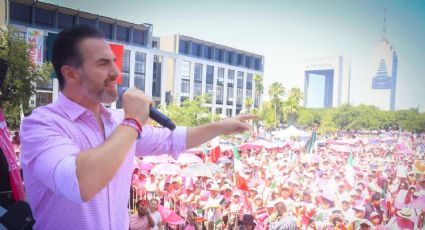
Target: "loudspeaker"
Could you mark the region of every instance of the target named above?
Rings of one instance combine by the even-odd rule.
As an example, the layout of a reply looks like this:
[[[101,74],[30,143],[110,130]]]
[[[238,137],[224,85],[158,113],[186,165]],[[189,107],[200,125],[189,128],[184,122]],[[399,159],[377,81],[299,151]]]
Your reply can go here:
[[[7,208],[14,203],[14,201],[12,195],[10,180],[9,169],[8,163],[2,149],[0,147],[0,206]]]
[[[31,209],[28,203],[23,201],[18,201],[17,203],[9,207],[7,212],[1,217],[0,218],[0,223],[4,225],[7,229],[12,230],[31,230],[33,225],[34,225],[35,221],[33,217]]]

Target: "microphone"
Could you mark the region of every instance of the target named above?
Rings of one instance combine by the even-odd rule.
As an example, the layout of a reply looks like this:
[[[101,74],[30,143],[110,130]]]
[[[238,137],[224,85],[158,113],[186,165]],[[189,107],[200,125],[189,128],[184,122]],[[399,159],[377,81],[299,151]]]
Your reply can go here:
[[[172,122],[170,118],[169,118],[158,110],[153,106],[152,105],[150,106],[149,117],[151,118],[158,123],[164,127],[169,128],[167,129],[174,130],[176,127],[176,125]],[[121,99],[122,99],[123,94],[129,89],[127,87],[123,87],[118,90],[118,98]]]

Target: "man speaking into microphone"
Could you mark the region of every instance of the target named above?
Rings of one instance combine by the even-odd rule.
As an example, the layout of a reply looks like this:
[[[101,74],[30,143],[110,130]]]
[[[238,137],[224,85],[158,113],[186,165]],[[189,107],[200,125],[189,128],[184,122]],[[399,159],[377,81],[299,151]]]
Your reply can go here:
[[[22,150],[20,155],[27,194],[36,222],[34,229],[129,229],[127,205],[134,157],[167,153],[176,158],[180,152],[199,145],[219,135],[227,135],[244,132],[251,128],[245,121],[256,117],[252,115],[244,115],[214,123],[195,127],[178,127],[173,131],[163,128],[155,128],[147,124],[152,99],[139,90],[132,88],[128,89],[122,96],[123,111],[105,108],[102,103],[112,103],[118,97],[116,80],[119,74],[115,61],[115,56],[100,30],[86,26],[77,26],[60,32],[54,44],[52,60],[58,79],[61,92],[54,103],[35,109],[30,116],[23,120],[21,131]]]

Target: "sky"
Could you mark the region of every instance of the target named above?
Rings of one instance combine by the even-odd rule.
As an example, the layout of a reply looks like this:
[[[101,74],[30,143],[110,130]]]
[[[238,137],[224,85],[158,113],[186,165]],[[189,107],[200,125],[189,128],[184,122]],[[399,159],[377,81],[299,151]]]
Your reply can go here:
[[[386,37],[395,49],[398,56],[398,73],[396,103],[396,109],[419,108],[420,112],[425,110],[425,0],[244,0],[105,0],[101,1],[73,0],[42,0],[46,2],[139,24],[144,23],[153,24],[153,36],[167,36],[177,33],[262,55],[265,57],[264,73],[265,94],[273,81],[281,82],[286,88],[297,87],[304,89],[302,82],[303,76],[299,72],[299,66],[303,59],[317,57],[343,56],[351,60],[351,80],[350,103],[354,105],[371,101],[370,94],[372,77],[376,74],[377,64],[374,58],[375,51],[382,36],[384,9],[387,8],[387,30]]]

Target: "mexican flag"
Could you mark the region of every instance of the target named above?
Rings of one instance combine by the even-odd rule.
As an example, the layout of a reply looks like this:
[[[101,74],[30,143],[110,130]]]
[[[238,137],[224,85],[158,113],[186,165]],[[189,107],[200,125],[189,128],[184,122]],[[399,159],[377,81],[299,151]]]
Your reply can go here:
[[[220,158],[221,153],[220,144],[220,140],[218,136],[211,141],[211,147],[212,147],[209,153],[209,158],[212,163],[217,163],[219,158]]]
[[[353,187],[354,187],[355,180],[354,176],[355,178],[354,166],[352,153],[350,150],[350,153],[347,164],[345,167],[345,178],[348,183]]]
[[[235,145],[233,148],[234,156],[234,174],[235,182],[237,186],[237,188],[241,190],[247,191],[249,190],[246,178],[244,177],[243,168],[242,162],[237,149]]]
[[[311,153],[313,148],[316,141],[316,135],[317,135],[315,130],[314,129],[309,139],[306,143],[304,148],[305,152],[306,153],[310,154]]]

